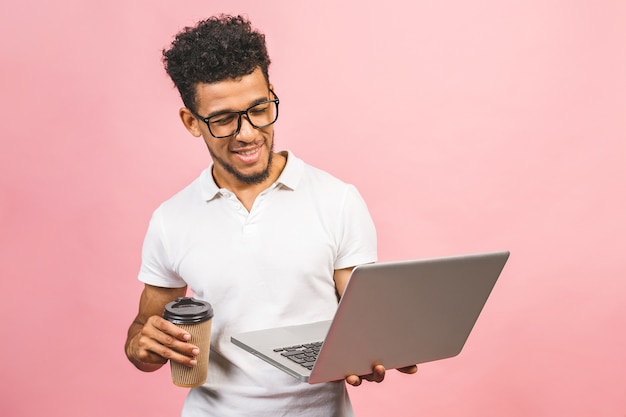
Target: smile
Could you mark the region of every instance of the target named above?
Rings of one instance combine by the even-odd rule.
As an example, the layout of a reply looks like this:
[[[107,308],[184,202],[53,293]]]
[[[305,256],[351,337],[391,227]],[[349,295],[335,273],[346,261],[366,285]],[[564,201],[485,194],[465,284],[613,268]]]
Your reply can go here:
[[[253,154],[257,152],[260,149],[258,148],[252,150],[246,151],[236,152],[242,155],[248,156]]]
[[[262,147],[260,146],[253,149],[247,150],[238,151],[234,151],[234,152],[241,161],[245,163],[253,163],[257,161],[260,157]]]

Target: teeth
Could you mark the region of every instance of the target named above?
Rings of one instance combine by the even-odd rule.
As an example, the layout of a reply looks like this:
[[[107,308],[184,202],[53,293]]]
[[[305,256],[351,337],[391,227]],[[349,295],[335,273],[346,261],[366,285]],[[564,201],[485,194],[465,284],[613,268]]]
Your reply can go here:
[[[257,149],[252,149],[254,150],[246,151],[239,152],[240,154],[248,156],[253,154],[257,152]]]

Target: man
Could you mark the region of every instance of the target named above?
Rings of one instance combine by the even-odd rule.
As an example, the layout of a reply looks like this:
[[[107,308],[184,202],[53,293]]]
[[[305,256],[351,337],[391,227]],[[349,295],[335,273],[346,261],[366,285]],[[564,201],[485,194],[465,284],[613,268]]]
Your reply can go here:
[[[243,17],[221,16],[208,19],[180,32],[164,55],[165,68],[180,92],[184,105],[179,112],[182,122],[191,134],[205,141],[214,164],[195,181],[163,204],[154,212],[145,238],[139,279],[145,283],[137,316],[127,332],[126,355],[139,370],[150,372],[160,368],[169,360],[192,367],[196,365],[197,347],[189,343],[190,335],[160,317],[166,304],[192,290],[195,297],[211,302],[214,312],[208,380],[204,386],[191,389],[183,410],[183,416],[352,416],[344,381],[312,385],[301,383],[230,343],[230,334],[264,328],[331,319],[354,266],[376,261],[376,233],[366,206],[356,189],[305,163],[290,152],[274,152],[274,124],[278,116],[279,99],[269,79],[269,60],[263,35],[253,29]],[[345,382],[357,386],[363,379],[381,382],[386,369],[378,365],[369,376],[348,376]],[[413,374],[416,366],[401,370]]]

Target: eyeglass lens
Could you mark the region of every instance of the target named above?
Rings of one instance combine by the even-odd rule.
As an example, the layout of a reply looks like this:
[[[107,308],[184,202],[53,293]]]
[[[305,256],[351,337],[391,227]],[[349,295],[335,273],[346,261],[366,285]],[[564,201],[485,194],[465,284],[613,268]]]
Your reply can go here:
[[[212,134],[217,137],[226,137],[235,134],[240,128],[242,113],[238,112],[229,112],[216,115],[208,119],[208,124]],[[263,128],[275,122],[277,117],[277,103],[273,101],[268,101],[253,106],[246,110],[245,114],[252,125],[257,128]]]

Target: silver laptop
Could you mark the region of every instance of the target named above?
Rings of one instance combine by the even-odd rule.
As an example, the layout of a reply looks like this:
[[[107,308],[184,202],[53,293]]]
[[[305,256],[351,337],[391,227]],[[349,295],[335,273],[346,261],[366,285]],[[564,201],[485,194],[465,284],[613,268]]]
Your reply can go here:
[[[360,265],[354,269],[333,320],[243,333],[230,337],[233,343],[304,382],[312,384],[343,379],[350,374],[362,375],[369,374],[375,364],[382,364],[387,370],[452,357],[460,353],[509,256],[508,251],[457,256]]]

